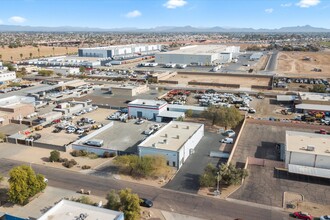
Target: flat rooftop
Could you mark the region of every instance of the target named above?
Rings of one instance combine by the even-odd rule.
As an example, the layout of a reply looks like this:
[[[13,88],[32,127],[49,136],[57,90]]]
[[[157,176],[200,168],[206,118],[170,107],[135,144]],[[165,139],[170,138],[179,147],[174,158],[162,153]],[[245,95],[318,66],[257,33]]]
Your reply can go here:
[[[128,104],[129,106],[132,105],[138,105],[153,106],[161,106],[167,103],[166,101],[156,100],[141,99],[137,99],[133,101]]]
[[[117,45],[109,46],[101,47],[85,48],[80,48],[78,49],[91,50],[109,50],[122,48],[133,47],[144,46],[148,46],[149,44],[129,44],[125,45]],[[151,45],[158,45],[156,44],[150,44]]]
[[[309,104],[299,104],[295,106],[296,109],[311,110],[326,111],[326,112],[330,111],[330,105],[325,105]]]
[[[324,93],[315,93],[303,92],[299,92],[299,94],[302,100],[305,101],[319,101],[330,102],[330,94]]]
[[[89,219],[110,220],[114,220],[118,218],[119,216],[123,215],[123,213],[116,211],[111,210],[97,207],[76,202],[66,200],[62,200],[50,209],[42,216],[37,220],[48,220],[52,219],[69,220],[76,219],[82,215],[86,216],[85,218],[78,218],[80,219]]]
[[[160,55],[163,54],[184,54],[203,55],[207,55],[224,52],[228,52],[226,50],[227,46],[223,45],[191,45],[193,46],[189,46],[183,47],[178,50],[176,50],[165,52],[160,53]]]
[[[185,143],[202,125],[203,124],[172,121],[168,124],[166,125],[158,131],[150,136],[140,144],[138,145],[141,147],[146,147],[155,148],[172,151],[178,151]]]
[[[319,134],[315,133],[302,132],[290,131],[286,131],[286,149],[287,151],[298,152],[308,154],[314,154],[328,156],[330,157],[330,135]],[[307,150],[307,146],[313,146],[314,150],[313,151],[309,151]]]

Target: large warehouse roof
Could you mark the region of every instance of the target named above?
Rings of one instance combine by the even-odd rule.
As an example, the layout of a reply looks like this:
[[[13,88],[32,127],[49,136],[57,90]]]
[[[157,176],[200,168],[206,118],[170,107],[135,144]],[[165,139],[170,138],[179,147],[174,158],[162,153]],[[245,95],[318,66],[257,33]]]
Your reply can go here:
[[[289,151],[298,152],[308,154],[312,154],[325,155],[330,157],[330,145],[329,147],[330,140],[330,136],[328,135],[312,133],[304,132],[287,131],[286,134],[286,150]]]
[[[170,51],[162,53],[163,54],[185,54],[204,55],[213,54],[217,53],[226,52],[227,46],[223,45],[191,45],[193,46],[189,46],[183,47],[178,50]]]
[[[172,151],[178,151],[195,132],[202,126],[204,126],[202,124],[173,121],[172,121],[154,134],[150,136],[138,146],[143,147],[151,147],[159,149],[167,150]]]
[[[96,50],[94,49],[101,50],[109,50],[122,48],[133,47],[146,46],[150,45],[149,44],[128,44],[126,45],[118,45],[108,46],[102,47],[86,48],[80,48],[78,49],[89,50]],[[151,43],[150,46],[154,45],[152,44]]]
[[[299,92],[300,97],[304,102],[305,100],[312,101],[318,101],[329,102],[330,100],[330,94],[324,93],[317,93],[303,92]]]

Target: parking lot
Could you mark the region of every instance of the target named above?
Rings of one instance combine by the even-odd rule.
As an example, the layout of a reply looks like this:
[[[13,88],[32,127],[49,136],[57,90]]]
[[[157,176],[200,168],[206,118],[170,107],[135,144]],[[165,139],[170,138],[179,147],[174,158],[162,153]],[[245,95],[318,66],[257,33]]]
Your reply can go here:
[[[295,192],[303,195],[305,200],[311,202],[325,205],[330,203],[330,181],[325,179],[309,177],[301,175],[289,174],[285,172],[281,173],[274,170],[275,168],[258,166],[253,165],[248,167],[249,176],[245,180],[243,185],[234,193],[229,197],[232,198],[267,205],[282,207],[283,192]]]
[[[200,175],[204,172],[204,168],[210,163],[216,166],[219,162],[219,158],[214,158],[209,156],[211,151],[218,151],[221,145],[220,141],[223,137],[219,134],[207,131],[206,130],[204,136],[201,140],[196,147],[194,154],[190,155],[184,163],[178,172],[172,180],[164,186],[164,188],[191,193],[197,193],[199,189],[199,179]]]
[[[144,123],[140,124],[135,124],[136,119],[131,119],[127,123],[118,121],[114,121],[114,125],[106,131],[99,134],[91,139],[100,139],[104,141],[104,146],[102,147],[114,150],[133,152],[136,153],[136,146],[143,140],[148,136],[142,133],[151,127],[155,122],[148,121],[144,121]]]
[[[68,133],[64,130],[60,131],[61,132],[55,133],[53,132],[56,126],[56,124],[54,124],[49,127],[46,127],[41,130],[35,132],[41,135],[41,138],[37,141],[39,142],[49,144],[61,145],[65,145],[76,140],[77,140],[79,135],[75,133]],[[105,118],[116,110],[102,109],[97,109],[97,110],[78,116],[77,116],[72,120],[72,124],[76,125],[78,120],[79,122],[81,118],[89,118],[94,120],[97,122],[94,124],[106,124],[110,122]],[[89,131],[93,133],[93,130]]]
[[[279,154],[276,150],[276,143],[285,143],[285,131],[290,130],[296,131],[315,132],[315,129],[311,129],[297,125],[296,127],[288,126],[292,123],[288,123],[288,125],[275,123],[271,126],[267,120],[267,124],[263,124],[263,120],[248,120],[243,130],[239,140],[233,157],[231,163],[239,167],[244,167],[245,161],[248,156],[253,157],[272,160],[279,160]]]
[[[283,171],[277,171],[272,167],[268,167],[249,165],[248,168],[249,175],[240,189],[234,193],[229,197],[237,199],[274,206],[282,207],[282,200],[283,192],[295,192],[305,195],[305,200],[321,204],[330,204],[330,184],[329,180],[293,174],[289,174]],[[241,135],[231,163],[239,167],[244,167],[247,156],[271,160],[279,161],[279,153],[276,149],[276,143],[284,143],[285,139],[285,131],[290,130],[294,131],[315,132],[317,126],[307,125],[302,127],[298,124],[273,122],[260,120],[248,120]]]

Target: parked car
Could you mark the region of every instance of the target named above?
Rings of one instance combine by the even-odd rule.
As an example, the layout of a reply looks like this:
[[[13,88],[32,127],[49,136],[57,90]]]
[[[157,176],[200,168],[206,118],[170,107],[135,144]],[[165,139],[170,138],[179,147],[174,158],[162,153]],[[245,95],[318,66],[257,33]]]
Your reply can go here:
[[[144,198],[140,198],[140,206],[147,207],[147,208],[151,208],[153,206],[153,202],[151,200]]]
[[[148,129],[143,132],[145,135],[149,135],[153,133],[155,131],[152,129]]]
[[[233,138],[225,138],[221,140],[221,143],[232,144],[233,144]]]
[[[144,123],[144,120],[143,119],[139,119],[134,123],[139,125]]]
[[[56,128],[51,132],[56,133],[58,133],[62,130],[60,128]]]
[[[325,215],[320,217],[320,220],[330,220],[330,213],[329,215]]]
[[[155,124],[151,126],[151,129],[156,130],[156,131],[160,129],[159,128],[162,126],[159,124]]]
[[[236,133],[234,132],[236,131],[231,130],[227,130],[222,134],[225,136],[230,137],[234,137]]]
[[[250,108],[248,111],[248,113],[256,113],[256,110],[254,108]]]
[[[41,134],[37,133],[33,136],[34,140],[37,140],[41,138]]]
[[[313,220],[313,217],[309,214],[305,212],[295,212],[291,215],[294,215],[292,216],[299,219],[308,220]]]
[[[320,129],[319,132],[321,134],[327,134],[327,131],[324,129]]]

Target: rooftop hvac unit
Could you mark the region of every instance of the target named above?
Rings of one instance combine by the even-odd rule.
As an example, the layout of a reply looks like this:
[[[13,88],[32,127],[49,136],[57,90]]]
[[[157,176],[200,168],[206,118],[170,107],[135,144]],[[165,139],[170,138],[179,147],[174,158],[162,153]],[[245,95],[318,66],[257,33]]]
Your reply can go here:
[[[165,144],[167,144],[167,139],[164,139],[163,142]]]
[[[310,151],[314,151],[315,149],[315,147],[313,146],[307,146],[307,149],[305,150]]]
[[[154,143],[153,142],[152,147],[156,148],[156,143]]]

